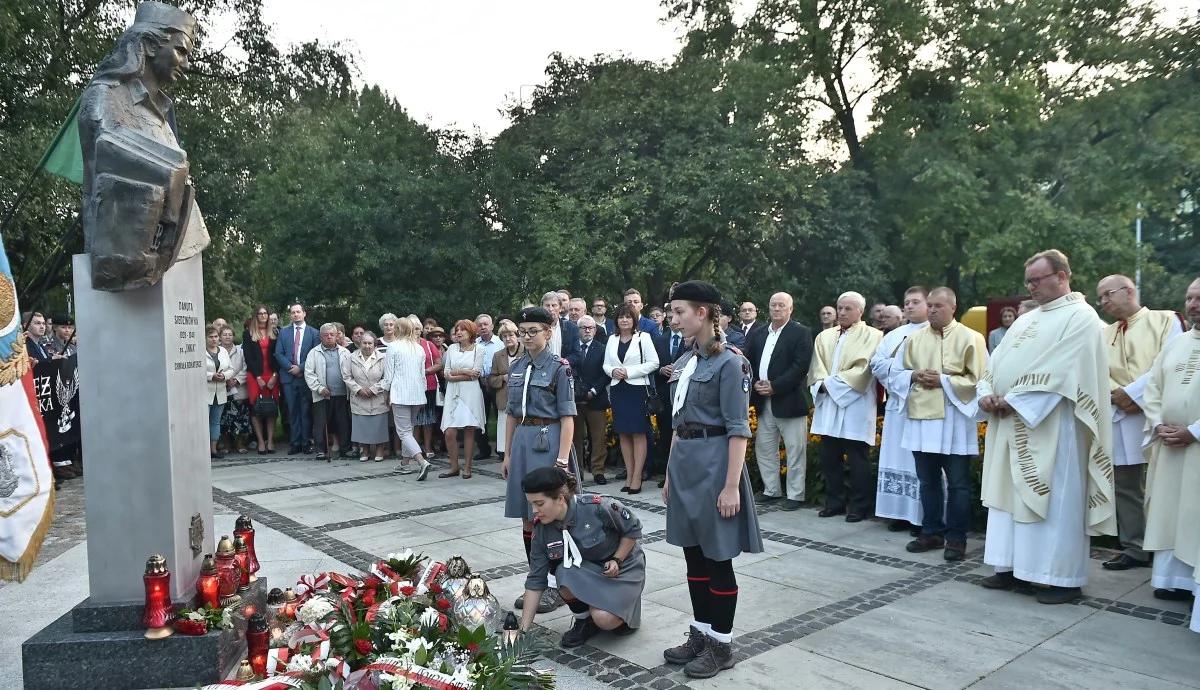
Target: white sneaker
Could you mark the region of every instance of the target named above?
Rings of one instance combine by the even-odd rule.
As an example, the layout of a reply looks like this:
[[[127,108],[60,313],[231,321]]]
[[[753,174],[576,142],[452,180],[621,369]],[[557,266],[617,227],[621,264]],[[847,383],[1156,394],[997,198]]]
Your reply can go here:
[[[431,463],[423,458],[418,458],[421,462],[420,470],[417,477],[417,481],[424,481],[432,467]]]
[[[417,471],[412,467],[410,463],[402,462],[397,469],[397,473],[404,475],[412,474]]]

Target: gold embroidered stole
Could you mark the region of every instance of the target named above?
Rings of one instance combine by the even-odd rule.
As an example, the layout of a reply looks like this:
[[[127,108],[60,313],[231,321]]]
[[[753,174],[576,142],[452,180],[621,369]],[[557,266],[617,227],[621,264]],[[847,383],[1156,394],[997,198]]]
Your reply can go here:
[[[1124,329],[1121,322],[1110,324],[1104,328],[1104,339],[1108,349],[1110,384],[1111,391],[1128,385],[1148,371],[1154,360],[1179,322],[1175,313],[1167,310],[1151,310],[1143,307],[1127,320]]]
[[[818,334],[814,343],[814,353],[809,373],[809,386],[837,374],[848,386],[863,394],[874,381],[870,368],[870,361],[883,336],[882,332],[860,321],[848,329],[843,336],[839,328],[825,329]],[[839,336],[843,339],[839,355],[839,362],[833,363],[833,356],[838,344]]]
[[[1046,391],[1060,396],[1071,405],[1058,407],[1034,429],[1027,426],[1018,415],[990,416],[986,438],[982,498],[984,504],[1011,513],[1017,522],[1037,522],[1045,519],[1049,508],[1053,472],[1057,456],[1061,414],[1072,414],[1082,430],[1080,451],[1087,460],[1086,526],[1089,534],[1116,534],[1113,474],[1111,410],[1107,385],[1108,369],[1106,345],[1103,340],[1101,322],[1082,294],[1075,292],[1062,297],[1018,319],[992,355],[988,372],[984,378],[984,385],[1000,396]]]
[[[986,342],[980,334],[952,320],[940,333],[931,327],[922,329],[909,336],[905,349],[904,368],[908,370],[933,369],[949,376],[952,390],[963,404],[968,404],[976,397],[976,383],[986,373],[987,357]],[[944,418],[946,398],[942,387],[928,388],[914,384],[907,398],[907,415],[909,419],[931,420]]]

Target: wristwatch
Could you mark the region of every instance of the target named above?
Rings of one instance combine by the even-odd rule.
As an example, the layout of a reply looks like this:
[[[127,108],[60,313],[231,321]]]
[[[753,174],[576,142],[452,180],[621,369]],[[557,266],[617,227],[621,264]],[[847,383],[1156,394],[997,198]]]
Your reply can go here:
[[[566,470],[569,466],[569,459],[565,458],[558,458],[556,461],[556,466],[562,469]]]

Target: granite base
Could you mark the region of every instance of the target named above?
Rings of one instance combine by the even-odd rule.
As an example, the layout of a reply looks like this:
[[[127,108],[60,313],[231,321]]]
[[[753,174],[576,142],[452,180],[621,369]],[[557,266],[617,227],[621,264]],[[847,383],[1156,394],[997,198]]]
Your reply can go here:
[[[234,629],[193,636],[175,634],[160,640],[147,640],[139,623],[135,628],[113,629],[128,621],[132,607],[136,608],[140,619],[140,605],[97,605],[84,601],[22,644],[23,675],[27,689],[61,690],[86,688],[90,690],[185,687],[214,683],[231,676],[246,653],[245,633],[247,612],[265,611],[266,581],[259,578],[242,596],[244,601],[233,617]]]

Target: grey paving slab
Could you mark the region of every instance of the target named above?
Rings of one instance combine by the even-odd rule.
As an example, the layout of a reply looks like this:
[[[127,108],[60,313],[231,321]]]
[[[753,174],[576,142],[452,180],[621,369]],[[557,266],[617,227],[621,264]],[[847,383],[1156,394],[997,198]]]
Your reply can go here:
[[[759,517],[760,527],[764,530],[778,531],[795,536],[827,542],[831,542],[855,533],[874,532],[880,528],[872,522],[846,523],[841,515],[827,518],[818,518],[816,509],[802,509],[794,511],[773,511]]]
[[[738,591],[737,614],[736,623],[745,630],[756,630],[830,603],[836,599],[832,596],[822,595],[750,576],[743,573],[737,577]],[[644,595],[644,600],[658,603],[690,614],[692,610],[688,585],[684,582],[674,586]]]
[[[516,539],[520,539],[520,519],[503,518],[503,506],[499,504],[486,504],[433,514],[413,516],[413,521],[435,528],[445,533],[446,537],[464,537],[497,531],[512,526]]]
[[[1188,631],[1185,626],[1174,626],[1105,611],[1101,611],[1044,643],[1039,647],[1045,651],[1065,654],[1192,687],[1200,687],[1200,635]]]
[[[1153,597],[1154,587],[1147,581],[1135,589],[1121,596],[1119,601],[1132,603],[1137,606],[1150,607],[1170,611],[1174,611],[1190,617],[1192,606],[1191,602],[1174,601],[1157,599]]]
[[[402,551],[406,548],[414,548],[418,545],[445,541],[448,537],[443,531],[412,520],[392,520],[373,525],[368,528],[354,528],[332,531],[329,535],[351,545],[381,557],[388,553]],[[434,557],[438,554],[428,554]]]
[[[1128,688],[1142,690],[1176,690],[1193,687],[1130,671],[1091,660],[1037,648],[1013,660],[972,687],[982,690],[1003,690],[1013,688],[1036,688],[1040,690],[1090,690],[1096,688]]]
[[[802,638],[793,644],[800,648],[899,680],[929,688],[963,688],[986,676],[1031,648],[1033,644],[1021,644],[977,632],[949,627],[935,622],[889,610],[885,607],[867,612],[852,619]]]
[[[253,466],[252,466],[220,469],[214,467],[212,481],[214,487],[228,491],[241,491],[265,489],[273,489],[283,486],[295,485],[297,483]]]
[[[779,582],[795,588],[839,599],[868,590],[909,575],[907,571],[880,565],[863,562],[808,549],[792,551],[776,557],[763,560],[744,567],[743,572],[759,579]]]
[[[1150,568],[1139,568],[1122,571],[1113,571],[1103,570],[1102,561],[1095,559],[1089,559],[1088,566],[1088,582],[1083,588],[1084,595],[1113,599],[1122,599],[1128,594],[1149,581],[1151,573]]]
[[[781,688],[818,688],[822,690],[894,690],[918,687],[830,658],[784,645],[750,659],[741,661],[732,669],[710,679],[690,681],[689,686],[698,690],[724,690],[728,688],[743,688],[755,690],[777,690]]]
[[[958,582],[945,582],[883,607],[880,611],[921,618],[963,631],[972,632],[1020,643],[1048,638],[1068,628],[1097,611],[1086,606],[1048,605],[1039,604],[1034,597],[1003,591],[988,590],[977,585]]]
[[[252,495],[245,497],[252,502],[304,525],[320,525],[335,521],[385,515],[385,511],[335,496],[317,487],[309,487],[276,492]]]
[[[764,551],[760,553],[742,553],[734,559],[735,569],[740,569],[764,561],[796,552],[800,547],[764,539]],[[647,550],[673,556],[682,556],[681,548],[663,540],[643,546]]]

